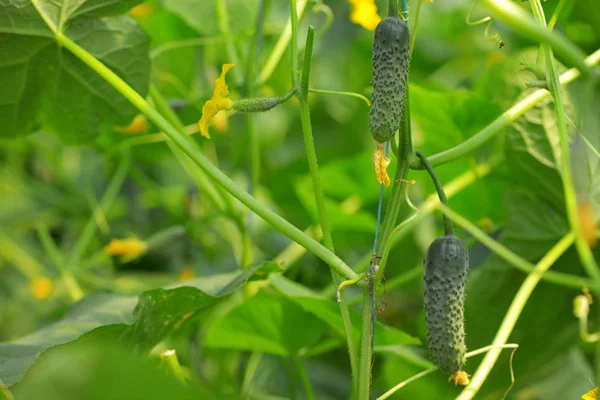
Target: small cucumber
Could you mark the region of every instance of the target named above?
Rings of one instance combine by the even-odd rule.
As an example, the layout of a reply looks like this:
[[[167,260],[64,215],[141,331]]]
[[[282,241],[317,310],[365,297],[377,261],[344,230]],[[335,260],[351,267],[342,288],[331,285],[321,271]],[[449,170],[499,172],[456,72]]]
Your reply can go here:
[[[464,324],[464,294],[469,262],[468,250],[462,241],[454,235],[450,234],[435,239],[428,249],[424,262],[424,305],[426,316],[428,343],[428,350],[431,358],[438,367],[443,371],[453,374],[461,372],[466,360],[465,355],[466,350]]]
[[[369,127],[373,138],[381,143],[388,141],[395,133],[398,128],[401,119],[406,91],[410,57],[410,36],[408,26],[399,17],[387,17],[378,24],[375,30],[372,51],[373,89],[371,102]]]

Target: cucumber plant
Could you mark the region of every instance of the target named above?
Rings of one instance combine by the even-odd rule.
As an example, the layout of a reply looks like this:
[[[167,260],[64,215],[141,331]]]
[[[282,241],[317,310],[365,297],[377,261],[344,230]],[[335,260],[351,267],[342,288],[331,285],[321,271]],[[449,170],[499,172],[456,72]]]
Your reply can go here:
[[[571,168],[569,121],[563,85],[584,77],[591,88],[600,51],[585,58],[581,50],[553,28],[566,1],[562,0],[547,25],[540,0],[529,0],[534,18],[508,0],[481,0],[495,20],[542,44],[538,63],[530,65],[541,84],[501,115],[486,112],[496,101],[483,99],[488,81],[481,77],[480,93],[441,93],[407,83],[412,62],[415,84],[441,64],[419,51],[411,61],[422,0],[410,11],[405,1],[389,0],[387,17],[380,19],[375,0],[348,0],[352,19],[373,30],[370,73],[352,68],[360,90],[372,83],[370,109],[346,109],[334,100],[313,114],[313,96],[323,94],[368,99],[361,94],[312,87],[336,82],[321,65],[331,64],[328,36],[333,12],[322,0],[113,1],[109,0],[5,0],[0,6],[0,86],[5,90],[0,115],[5,127],[0,135],[11,138],[42,130],[35,135],[0,149],[2,187],[13,193],[25,186],[37,195],[5,204],[5,192],[0,193],[0,268],[3,274],[0,303],[4,301],[12,271],[22,279],[8,295],[30,293],[30,300],[60,305],[50,313],[64,315],[68,306],[81,302],[58,323],[25,338],[0,345],[0,397],[24,399],[77,399],[90,395],[130,398],[267,398],[261,390],[285,388],[272,396],[314,399],[326,396],[367,400],[397,378],[395,366],[402,364],[401,374],[417,373],[379,396],[382,400],[419,378],[441,369],[444,380],[430,380],[403,397],[469,400],[478,396],[484,381],[495,387],[481,396],[495,396],[498,380],[487,380],[502,348],[513,347],[508,340],[539,282],[578,289],[588,286],[590,296],[598,296],[600,273],[593,248],[596,239],[598,203],[591,183],[583,190],[576,184],[597,170],[588,157],[600,143],[589,132],[577,133],[590,139],[582,168]],[[532,206],[510,214],[557,222],[561,240],[530,257],[507,241],[498,242],[447,205],[446,194],[433,168],[468,156],[551,96],[553,113],[547,103],[538,115],[527,115],[528,124],[543,119],[545,131],[522,137],[517,147],[532,158],[521,160],[506,146],[513,159],[504,161],[490,146],[485,157],[446,186],[449,196],[479,181],[500,165],[525,165],[512,179],[525,175],[555,197],[539,200],[539,207],[561,208],[548,218]],[[420,339],[376,320],[377,294],[422,276],[426,331],[424,344],[435,366],[419,372],[429,362],[403,345],[421,345]],[[483,298],[480,274],[472,274],[466,298],[469,256],[462,229],[517,270],[502,271],[503,286],[516,292],[493,316],[507,315],[501,323],[464,316],[480,313],[468,298]],[[384,282],[387,257],[403,270],[415,251],[391,257],[389,249],[438,206],[443,212],[444,235],[432,240],[420,265]],[[328,154],[323,133],[332,123],[329,113],[348,126],[352,148],[362,154],[373,138],[380,152],[374,160],[382,171],[395,160],[395,179],[359,182],[366,157],[338,163],[338,142]],[[418,178],[422,168],[430,174],[438,194],[421,203],[419,211],[400,224],[408,178]],[[162,258],[162,250],[188,262],[179,272],[139,283],[124,271]],[[290,215],[305,232],[282,216],[299,200],[289,199],[289,171],[306,170],[306,186],[298,185],[295,193],[308,210]],[[491,65],[511,56],[512,35],[489,36],[489,24],[484,37],[495,39],[504,52],[484,60]],[[296,121],[301,128],[308,163],[297,163],[297,142],[282,140],[285,134],[293,135]],[[145,209],[176,222],[166,229],[139,219],[138,211]],[[353,267],[347,263],[375,230],[375,247]],[[448,147],[448,136],[462,143],[429,157],[412,148],[412,126],[418,128],[415,142],[423,151]],[[67,143],[93,143],[95,157],[47,138],[44,133],[54,134]],[[97,205],[94,192],[106,182],[98,177],[103,165],[114,173]],[[222,275],[195,278],[194,264],[228,271]],[[303,24],[311,12],[326,17],[320,30]],[[574,244],[588,278],[573,271],[575,252],[564,254]],[[225,139],[206,134],[212,121],[217,131],[225,130],[230,117],[232,130]],[[121,225],[151,227],[137,239]],[[190,178],[183,183],[171,169],[174,159]],[[491,347],[467,352],[466,344],[488,343],[497,328]],[[554,52],[572,69],[558,76]],[[588,341],[599,337],[587,331],[587,313],[578,315]],[[20,327],[2,321],[2,340]],[[548,270],[564,256],[571,269]],[[421,290],[406,291],[416,305],[420,310]],[[275,123],[290,130],[277,133],[277,146],[271,146]],[[382,200],[376,213],[369,209],[378,189]],[[343,378],[336,385],[320,371],[332,371]],[[24,210],[37,209],[34,216],[10,222]],[[332,284],[322,287],[329,278],[317,270],[325,264],[330,269]],[[340,290],[351,283],[357,284],[359,296]],[[456,384],[468,385],[461,393],[444,379],[450,375]],[[419,332],[418,319],[413,317],[405,330]],[[26,315],[2,308],[0,318]],[[281,118],[299,104],[298,118]],[[293,242],[286,247],[275,237],[279,232]],[[343,228],[355,223],[362,231],[349,234]],[[312,266],[319,284],[306,283]],[[184,287],[161,289],[177,278]],[[425,47],[429,53],[441,38],[435,36]],[[299,32],[306,28],[306,42],[299,47]],[[553,295],[552,311],[561,312],[561,305]],[[236,63],[230,75],[231,95],[224,74]],[[479,366],[469,357],[486,353]],[[250,211],[272,227],[257,224]],[[168,105],[183,96],[182,108]],[[206,103],[206,119],[200,100],[213,95]],[[163,356],[164,371],[157,369],[159,355]],[[560,338],[576,331],[567,325]],[[297,262],[306,251],[315,256]],[[80,163],[90,176],[77,173]],[[206,138],[188,137],[200,130]],[[587,31],[580,25],[567,33]],[[525,341],[521,351],[533,353]],[[273,183],[284,189],[269,192]],[[533,379],[521,386],[536,387]],[[338,304],[332,301],[338,286]],[[360,301],[362,313],[352,307]],[[52,185],[55,191],[37,189]],[[48,167],[51,158],[59,167]]]

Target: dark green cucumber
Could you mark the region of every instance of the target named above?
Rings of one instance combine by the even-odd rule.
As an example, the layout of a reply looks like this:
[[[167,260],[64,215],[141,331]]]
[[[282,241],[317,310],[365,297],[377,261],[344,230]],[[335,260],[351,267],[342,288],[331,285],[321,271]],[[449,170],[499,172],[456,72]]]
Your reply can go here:
[[[382,143],[388,141],[395,133],[398,128],[403,109],[408,75],[410,56],[410,37],[408,27],[399,17],[387,17],[378,24],[375,30],[372,52],[373,84],[373,89],[371,102],[369,128],[374,139]]]
[[[429,247],[424,262],[424,304],[426,316],[428,343],[428,349],[431,359],[443,371],[453,374],[461,371],[465,363],[465,354],[466,350],[464,324],[464,299],[465,287],[469,263],[469,256],[467,248],[461,240],[455,236],[450,234],[435,239]]]

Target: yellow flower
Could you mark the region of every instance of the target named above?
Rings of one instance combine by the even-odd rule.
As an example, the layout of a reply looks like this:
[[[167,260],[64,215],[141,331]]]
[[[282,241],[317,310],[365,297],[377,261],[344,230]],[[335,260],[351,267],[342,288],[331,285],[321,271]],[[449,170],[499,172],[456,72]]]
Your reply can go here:
[[[583,400],[597,400],[598,388],[599,387],[597,387],[584,394],[582,397]]]
[[[128,134],[136,134],[142,132],[148,128],[148,122],[144,114],[137,114],[134,118],[130,124],[126,126],[122,127],[118,126],[115,126],[114,129],[120,132]]]
[[[191,280],[195,278],[195,274],[193,269],[191,267],[187,266],[182,269],[179,273],[178,279],[181,281],[187,281]]]
[[[221,110],[230,110],[233,105],[233,101],[226,96],[229,94],[229,89],[225,81],[225,75],[235,64],[223,64],[222,71],[220,77],[215,80],[215,87],[212,98],[205,102],[202,111],[202,116],[199,122],[199,129],[202,135],[208,138],[210,138],[208,131],[208,125],[211,119]]]
[[[147,244],[139,239],[133,238],[128,239],[112,239],[111,241],[104,249],[105,254],[112,255],[116,255],[130,257],[134,258],[139,256],[143,254],[147,249]]]
[[[377,13],[377,7],[374,2],[374,0],[349,0],[350,4],[352,5],[353,9],[350,15],[350,20],[354,23],[358,24],[371,31],[373,31],[377,25],[381,21],[381,17]]]
[[[376,175],[376,178],[379,183],[383,183],[386,187],[390,185],[390,178],[387,172],[387,168],[389,165],[391,160],[385,153],[385,152],[381,146],[378,146],[378,148],[372,156],[372,160]]]
[[[39,300],[44,300],[50,297],[53,291],[54,287],[53,282],[49,279],[45,277],[35,277],[30,281],[29,288],[30,291],[33,296],[34,297]]]

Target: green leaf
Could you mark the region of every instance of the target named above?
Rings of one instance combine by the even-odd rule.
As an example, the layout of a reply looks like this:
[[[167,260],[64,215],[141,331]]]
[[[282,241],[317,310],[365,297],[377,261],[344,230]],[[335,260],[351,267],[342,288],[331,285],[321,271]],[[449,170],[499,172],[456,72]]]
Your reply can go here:
[[[345,338],[345,331],[342,317],[341,316],[339,306],[335,301],[323,298],[302,287],[294,282],[280,275],[271,275],[271,281],[280,292],[307,311],[311,313],[334,329],[339,338]],[[375,333],[375,351],[397,352],[398,356],[402,354],[414,363],[423,363],[421,358],[409,350],[402,352],[399,348],[393,349],[389,346],[417,345],[421,344],[420,340],[405,333],[399,330],[388,326],[376,320]],[[361,333],[362,315],[356,311],[350,308],[350,315],[352,323],[354,335],[358,343]]]
[[[197,399],[209,399],[227,398],[212,394],[194,384],[183,385],[167,372],[148,359],[136,356],[107,339],[93,338],[95,339],[82,340],[56,347],[44,354],[30,370],[24,380],[12,390],[16,398],[24,400],[78,400],[82,399],[97,400],[125,399],[132,400]]]
[[[193,316],[217,303],[220,296],[224,296],[238,289],[259,269],[260,265],[242,272],[219,275],[178,284],[177,286],[188,285],[170,290],[158,289],[148,291],[140,295],[140,303],[137,296],[125,296],[114,294],[97,294],[86,297],[74,307],[65,318],[32,334],[11,342],[0,344],[0,379],[8,385],[18,382],[43,351],[54,346],[72,341],[84,334],[100,326],[123,323],[132,325],[128,326],[121,340],[134,346],[139,350],[149,349],[161,340],[178,329]],[[204,291],[193,287],[201,283]],[[134,307],[136,319],[134,322]]]
[[[50,2],[38,0],[33,1],[11,0],[0,5],[0,43],[4,51],[0,54],[0,86],[3,90],[3,97],[0,101],[0,123],[3,127],[2,137],[12,137],[30,133],[39,128],[54,134],[71,143],[89,142],[98,132],[101,123],[124,125],[129,123],[136,113],[136,109],[109,84],[65,49],[57,45],[53,38],[55,32],[60,32],[69,37],[114,71],[141,95],[145,96],[149,82],[148,38],[129,16],[110,18],[98,18],[126,10],[139,1],[115,2],[111,0],[69,0]]]
[[[36,332],[11,342],[0,344],[0,378],[6,385],[11,385],[20,380],[25,372],[44,350],[53,346],[74,340],[86,332],[103,325],[119,323],[129,323],[133,321],[132,311],[137,301],[135,296],[121,296],[105,294],[98,294],[84,298],[81,302],[74,306],[70,313],[63,319]]]
[[[120,339],[136,351],[142,353],[146,352],[168,336],[179,331],[188,323],[205,313],[213,307],[224,297],[242,286],[259,271],[266,273],[264,263],[239,273],[225,274],[224,279],[216,279],[212,280],[203,278],[181,284],[186,286],[169,289],[157,289],[145,292],[141,295],[138,303],[134,310],[135,322],[129,326]],[[193,286],[199,284],[207,288],[206,292]]]
[[[215,348],[225,348],[258,351],[283,356],[297,356],[300,350],[309,348],[317,343],[324,333],[325,324],[311,313],[304,310],[298,305],[283,296],[278,296],[261,291],[255,296],[249,299],[209,326],[205,338],[205,346]]]
[[[139,302],[134,311],[136,318],[135,322],[127,328],[120,340],[138,352],[143,353],[148,351],[166,337],[182,328],[188,322],[203,312],[208,310],[218,303],[219,298],[207,294],[198,289],[190,287],[182,287],[173,290],[158,289],[146,292],[141,295]]]

